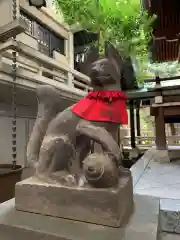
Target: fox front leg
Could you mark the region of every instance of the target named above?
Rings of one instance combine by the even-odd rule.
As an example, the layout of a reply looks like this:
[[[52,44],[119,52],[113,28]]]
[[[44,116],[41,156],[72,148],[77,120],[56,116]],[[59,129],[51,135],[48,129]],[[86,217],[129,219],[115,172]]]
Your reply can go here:
[[[36,176],[41,179],[45,181],[55,181],[65,185],[70,184],[75,184],[77,179],[73,176],[76,174],[72,171],[72,164],[75,160],[75,150],[73,145],[69,139],[67,135],[63,135],[53,136],[50,135],[45,137],[42,144],[39,156],[39,160],[36,169]]]

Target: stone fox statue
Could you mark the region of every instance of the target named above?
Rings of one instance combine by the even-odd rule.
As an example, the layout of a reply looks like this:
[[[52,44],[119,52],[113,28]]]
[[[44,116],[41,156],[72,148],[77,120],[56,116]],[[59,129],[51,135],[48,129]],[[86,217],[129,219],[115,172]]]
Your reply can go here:
[[[99,58],[97,49],[93,47],[87,57],[87,60],[84,65],[84,72],[90,77],[93,90],[88,96],[82,99],[76,104],[60,112],[60,95],[59,91],[52,87],[48,86],[41,86],[37,89],[38,107],[38,111],[37,118],[27,148],[27,156],[28,162],[36,168],[36,175],[45,179],[58,181],[64,184],[77,184],[80,176],[84,173],[88,182],[95,186],[98,181],[93,181],[93,178],[102,180],[99,186],[104,187],[116,185],[119,174],[128,172],[120,166],[121,160],[121,154],[120,149],[113,137],[113,133],[117,132],[120,123],[127,124],[127,115],[125,102],[127,98],[121,91],[121,81],[123,74],[123,62],[115,48],[110,43],[106,43],[105,50],[105,58]],[[96,153],[89,155],[92,141],[98,143],[103,150],[104,164],[102,154]]]

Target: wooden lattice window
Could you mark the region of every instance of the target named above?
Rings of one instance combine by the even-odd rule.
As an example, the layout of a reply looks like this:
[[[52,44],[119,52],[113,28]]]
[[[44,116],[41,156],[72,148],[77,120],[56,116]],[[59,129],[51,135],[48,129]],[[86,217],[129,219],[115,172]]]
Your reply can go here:
[[[28,34],[33,35],[33,20],[31,19],[23,13],[21,11],[20,15],[23,20],[27,23],[28,27],[26,31]]]
[[[27,22],[28,26],[27,33],[31,35],[36,38],[39,44],[39,51],[51,57],[53,56],[53,51],[55,50],[64,55],[65,55],[65,40],[64,38],[59,36],[51,30],[44,25],[40,23],[35,19],[30,17],[30,16],[23,12],[21,12],[21,17]]]

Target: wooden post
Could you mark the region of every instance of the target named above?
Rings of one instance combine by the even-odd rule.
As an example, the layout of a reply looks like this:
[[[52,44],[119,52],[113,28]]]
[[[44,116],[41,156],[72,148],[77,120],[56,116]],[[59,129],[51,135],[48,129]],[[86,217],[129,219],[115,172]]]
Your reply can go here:
[[[164,109],[161,105],[161,107],[157,107],[155,111],[155,126],[156,144],[156,148],[159,150],[167,150],[166,137],[165,124],[164,113]],[[163,103],[162,90],[160,87],[159,91],[160,95],[156,97],[155,98],[155,103]],[[161,87],[161,80],[157,73],[156,78],[156,88],[157,86]]]
[[[140,121],[140,103],[138,100],[136,103],[136,128],[137,136],[141,136]],[[138,143],[140,144],[140,140]]]
[[[67,41],[66,42],[67,46],[66,47],[66,55],[68,56],[68,60],[70,68],[70,69],[74,69],[74,36],[73,34],[69,32],[69,37]],[[68,72],[68,85],[69,87],[73,87],[73,82],[74,78],[72,73],[70,72]]]
[[[121,146],[121,142],[120,131],[120,126],[117,131],[117,141],[119,146]]]
[[[130,125],[131,141],[131,146],[132,148],[136,148],[136,144],[135,139],[136,141],[135,136],[135,129],[134,114],[134,100],[130,100],[129,102],[130,118]]]
[[[176,136],[176,129],[174,123],[169,123],[169,125],[171,137]],[[177,143],[177,140],[173,138],[169,140],[168,143],[168,144],[172,144],[173,145]]]
[[[155,127],[156,143],[156,148],[159,150],[166,150],[167,148],[166,139],[165,124],[164,115],[164,111],[163,107],[157,107],[156,111],[155,112]]]

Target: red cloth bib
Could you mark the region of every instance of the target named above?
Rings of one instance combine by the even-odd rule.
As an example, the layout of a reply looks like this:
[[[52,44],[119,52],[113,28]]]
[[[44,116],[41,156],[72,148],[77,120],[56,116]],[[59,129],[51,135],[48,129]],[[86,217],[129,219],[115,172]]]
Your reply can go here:
[[[76,103],[72,109],[73,113],[84,119],[91,121],[97,121],[110,122],[124,124],[128,124],[128,116],[126,108],[126,103],[127,97],[123,92],[119,91],[112,91],[103,90],[99,91],[95,91],[89,92],[87,96],[79,101],[80,102]]]

